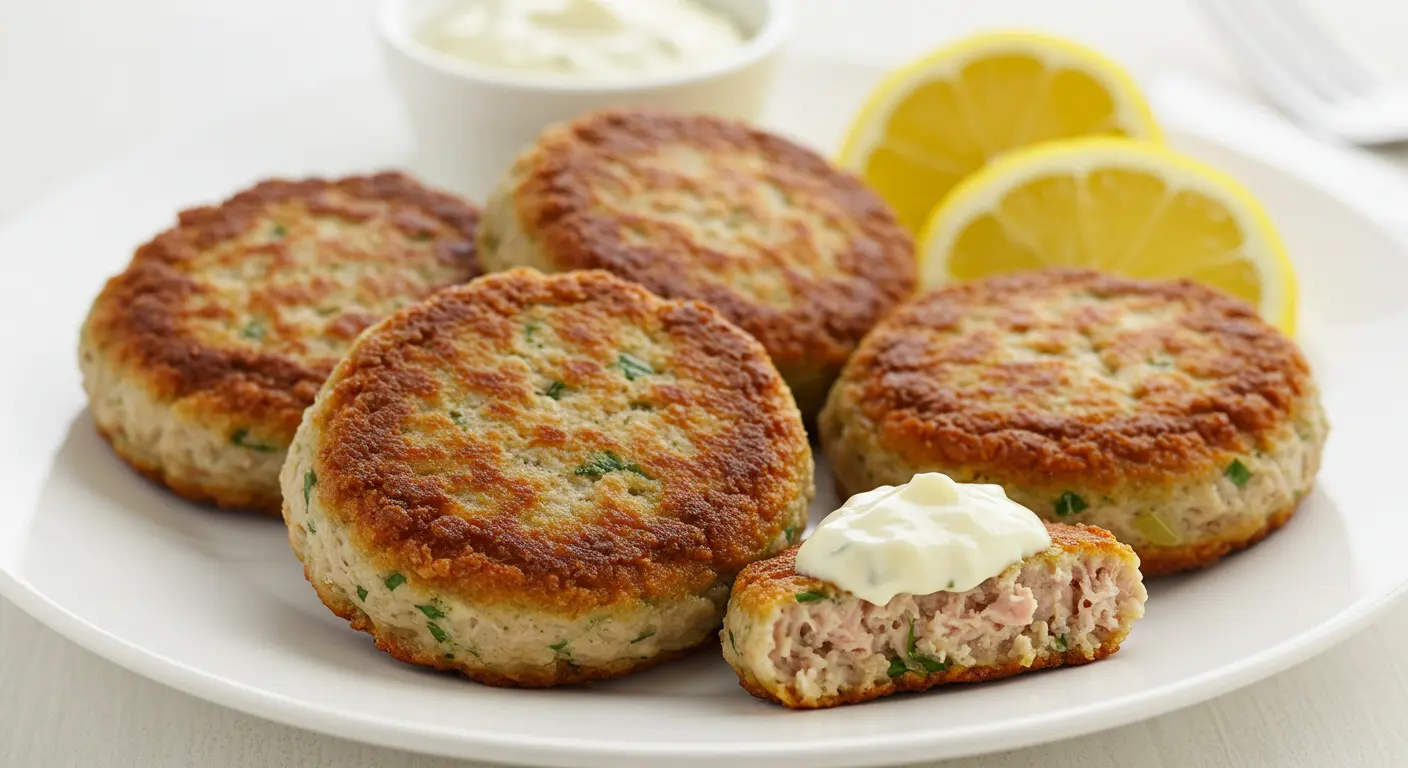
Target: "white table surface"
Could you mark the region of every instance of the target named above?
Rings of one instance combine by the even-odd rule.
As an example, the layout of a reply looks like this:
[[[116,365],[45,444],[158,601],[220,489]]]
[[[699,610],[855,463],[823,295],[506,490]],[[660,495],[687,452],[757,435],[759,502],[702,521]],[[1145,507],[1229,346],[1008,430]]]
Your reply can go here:
[[[0,0],[0,218],[7,217],[132,146],[332,80],[376,75],[378,66],[370,21],[371,0]],[[412,755],[317,735],[246,716],[162,687],[84,651],[0,599],[0,767],[129,766],[424,768],[472,764]],[[1308,663],[1230,695],[1146,722],[1052,745],[945,763],[956,768],[1183,766],[1408,766],[1408,604],[1401,604],[1373,627]],[[1097,45],[1142,77],[1170,69],[1186,70],[1233,88],[1247,90],[1187,0],[1010,0],[982,3],[965,0],[802,0],[797,46],[865,60],[897,60],[968,30],[997,25],[1023,25],[1067,34]],[[1400,40],[1408,25],[1408,4],[1399,0],[1306,0],[1328,23],[1408,83],[1408,48]],[[1408,151],[1399,150],[1395,160],[1408,169]]]

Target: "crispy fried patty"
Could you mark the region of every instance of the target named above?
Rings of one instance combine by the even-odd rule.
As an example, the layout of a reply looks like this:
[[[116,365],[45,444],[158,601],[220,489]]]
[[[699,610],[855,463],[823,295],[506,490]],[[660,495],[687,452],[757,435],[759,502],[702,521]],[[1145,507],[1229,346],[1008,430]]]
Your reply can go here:
[[[662,297],[705,300],[761,342],[789,384],[804,415],[814,416],[845,359],[879,318],[914,291],[916,276],[912,242],[883,201],[854,176],[832,166],[822,157],[783,138],[726,119],[642,111],[612,111],[592,114],[545,132],[518,160],[486,205],[479,244],[486,270],[531,266],[547,272],[600,268],[641,284]]]
[[[903,691],[922,691],[939,684],[986,681],[1044,668],[1090,663],[1116,653],[1135,620],[1143,615],[1146,596],[1136,555],[1104,530],[1077,525],[1047,524],[1053,546],[1012,565],[970,590],[922,595],[899,594],[884,605],[874,605],[830,583],[796,573],[796,548],[748,567],[737,579],[729,605],[722,639],[724,657],[739,675],[741,685],[755,696],[794,708],[819,708],[866,701]]]
[[[334,364],[361,331],[392,311],[478,274],[473,242],[478,212],[462,200],[427,189],[400,173],[337,180],[265,181],[217,206],[183,211],[176,225],[139,248],[127,269],[109,281],[94,303],[80,337],[80,363],[96,426],[121,457],[142,473],[190,499],[275,513],[280,509],[278,474],[299,419]]]
[[[673,657],[705,641],[719,626],[732,579],[745,565],[787,547],[802,531],[813,490],[812,458],[797,409],[761,345],[703,303],[662,300],[636,285],[597,271],[550,276],[522,268],[482,278],[392,317],[363,336],[333,373],[299,429],[281,478],[291,541],[321,599],[338,615],[375,636],[378,647],[405,661],[462,672],[478,681],[503,685],[546,686],[619,676]]]
[[[918,298],[895,312],[868,337],[841,375],[820,420],[823,444],[844,490],[853,493],[904,482],[917,472],[941,471],[961,481],[1002,484],[1010,497],[1051,521],[1080,522],[1106,528],[1138,552],[1145,576],[1199,567],[1259,540],[1287,520],[1315,477],[1328,427],[1306,361],[1294,343],[1263,322],[1252,307],[1192,282],[1145,282],[1084,271],[1049,270],[952,285]]]

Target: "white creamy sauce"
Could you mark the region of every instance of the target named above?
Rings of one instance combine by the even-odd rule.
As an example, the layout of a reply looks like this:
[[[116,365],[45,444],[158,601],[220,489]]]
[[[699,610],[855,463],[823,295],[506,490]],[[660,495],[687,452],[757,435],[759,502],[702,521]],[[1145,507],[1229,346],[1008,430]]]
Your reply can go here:
[[[664,74],[696,66],[744,43],[744,36],[734,21],[694,0],[454,0],[421,27],[416,36],[421,43],[444,54],[477,65],[540,75],[558,75],[579,79],[607,80]]]
[[[898,594],[928,594],[941,591],[963,592],[972,589],[1014,563],[1048,548],[1052,540],[1038,515],[1008,499],[1000,485],[961,484],[938,472],[915,475],[908,484],[882,487],[851,497],[843,506],[827,516],[801,546],[796,557],[797,573],[830,582],[872,603],[883,606]]]

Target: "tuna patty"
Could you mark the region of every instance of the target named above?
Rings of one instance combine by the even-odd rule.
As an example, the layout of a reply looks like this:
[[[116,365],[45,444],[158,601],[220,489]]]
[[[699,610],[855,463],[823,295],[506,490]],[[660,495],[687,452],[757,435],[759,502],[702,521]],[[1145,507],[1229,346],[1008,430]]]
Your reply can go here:
[[[667,301],[600,271],[548,276],[522,268],[482,278],[394,316],[359,338],[304,417],[281,477],[291,543],[317,593],[333,612],[375,636],[378,647],[405,661],[455,671],[493,685],[548,686],[620,676],[680,654],[710,638],[720,624],[731,581],[745,565],[784,549],[802,531],[813,492],[812,459],[800,417],[781,379],[757,342],[702,303]]]
[[[548,130],[518,160],[486,205],[479,245],[487,271],[528,265],[547,272],[602,268],[665,297],[706,301],[761,342],[788,383],[803,414],[813,419],[840,367],[866,332],[890,309],[913,292],[916,278],[912,241],[883,202],[854,176],[834,167],[818,155],[783,138],[726,119],[640,111],[596,113]]]
[[[883,606],[867,602],[826,582],[796,574],[796,548],[743,570],[733,590],[722,635],[724,656],[750,694],[794,708],[815,708],[867,701],[901,691],[922,691],[939,684],[997,679],[1032,670],[1097,661],[1117,651],[1135,619],[1142,617],[1146,595],[1135,554],[1102,529],[1048,523],[1053,546],[1011,566],[968,592],[941,592],[925,595],[897,595]]]
[[[295,428],[322,382],[357,334],[386,314],[477,274],[473,241],[477,210],[456,198],[426,189],[402,174],[388,173],[338,180],[266,181],[216,206],[182,211],[177,224],[138,249],[126,271],[111,279],[95,301],[80,336],[80,363],[95,423],[118,455],[140,472],[190,499],[277,514],[280,507],[278,475]]]
[[[1011,498],[1051,521],[1079,522],[1107,529],[1138,552],[1145,576],[1196,568],[1256,542],[1287,520],[1315,477],[1328,428],[1307,363],[1295,344],[1262,321],[1251,306],[1190,282],[1146,282],[1081,271],[1048,270],[949,286],[925,295],[896,311],[870,335],[848,364],[820,419],[822,440],[842,488],[851,493],[905,482],[915,473],[938,470],[960,481],[1001,484]]]

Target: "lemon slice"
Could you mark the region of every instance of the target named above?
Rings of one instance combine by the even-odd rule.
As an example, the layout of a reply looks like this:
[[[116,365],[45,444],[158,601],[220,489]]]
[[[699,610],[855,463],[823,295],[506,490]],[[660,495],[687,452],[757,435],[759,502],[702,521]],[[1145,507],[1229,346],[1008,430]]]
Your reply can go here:
[[[1289,334],[1294,328],[1297,288],[1293,268],[1279,237],[1260,204],[1241,185],[1223,173],[1156,144],[1123,139],[1097,138],[1054,142],[1014,152],[994,162],[956,187],[929,219],[919,239],[920,270],[924,287],[1028,269],[1056,266],[1087,267],[1132,277],[1157,279],[1190,278],[1252,303],[1266,320]]]
[[[898,218],[915,233],[932,209],[959,181],[1005,151],[1043,141],[1089,135],[1117,135],[1158,141],[1161,133],[1137,87],[1118,65],[1096,52],[1062,39],[1030,32],[991,32],[970,37],[934,52],[890,74],[871,95],[852,124],[838,162],[863,176],[895,210]]]

